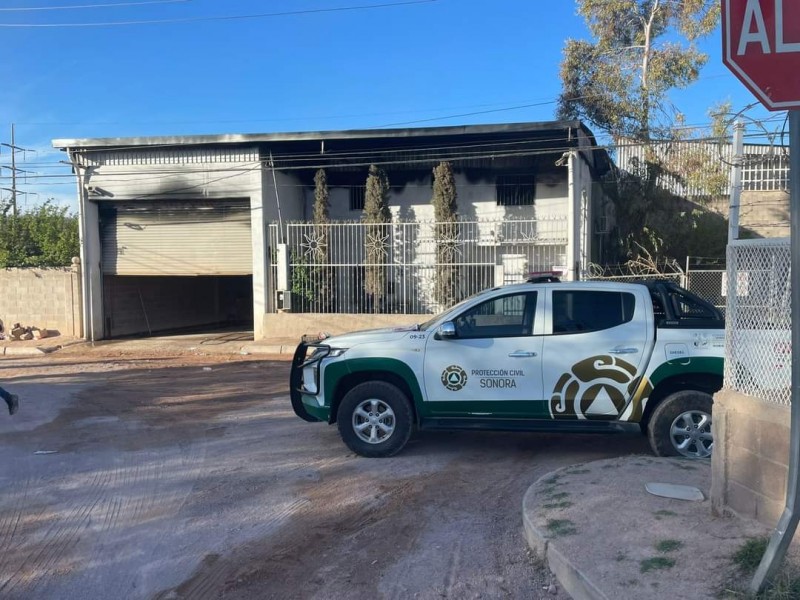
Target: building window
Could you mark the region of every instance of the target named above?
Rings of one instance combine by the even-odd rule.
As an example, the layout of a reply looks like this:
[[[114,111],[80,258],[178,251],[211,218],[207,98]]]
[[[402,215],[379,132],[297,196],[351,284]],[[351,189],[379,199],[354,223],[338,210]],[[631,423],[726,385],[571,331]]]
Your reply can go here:
[[[496,182],[496,197],[498,206],[529,206],[534,205],[535,193],[535,182],[533,176],[529,175],[502,175],[497,177]]]
[[[349,206],[351,211],[363,211],[365,202],[365,198],[366,186],[354,186],[350,188],[350,202]]]

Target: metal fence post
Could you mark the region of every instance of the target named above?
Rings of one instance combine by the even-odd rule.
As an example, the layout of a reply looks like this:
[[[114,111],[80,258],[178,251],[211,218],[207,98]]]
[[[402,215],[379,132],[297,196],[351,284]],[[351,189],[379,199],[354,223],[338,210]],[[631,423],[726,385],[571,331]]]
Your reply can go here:
[[[798,502],[800,498],[800,478],[798,474],[798,459],[800,459],[800,355],[793,351],[800,348],[800,242],[798,238],[800,234],[800,110],[793,110],[789,112],[790,142],[790,196],[791,218],[791,307],[792,354],[791,363],[792,370],[791,393],[791,435],[789,453],[789,468],[785,509],[772,534],[766,551],[750,585],[751,591],[760,592],[773,577],[780,565],[792,540],[800,518]]]

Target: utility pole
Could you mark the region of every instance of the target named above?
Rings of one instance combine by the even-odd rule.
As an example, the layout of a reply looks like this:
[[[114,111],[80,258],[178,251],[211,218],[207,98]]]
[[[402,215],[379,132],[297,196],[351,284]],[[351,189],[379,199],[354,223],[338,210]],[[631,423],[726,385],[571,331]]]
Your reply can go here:
[[[17,217],[17,194],[18,192],[16,183],[17,177],[17,173],[26,173],[28,172],[16,167],[16,152],[27,152],[32,151],[15,145],[15,128],[13,122],[11,125],[11,143],[0,143],[0,146],[4,146],[10,148],[11,152],[11,165],[10,167],[3,165],[3,167],[11,170],[11,188],[0,188],[11,193],[11,198],[12,212],[14,217]]]

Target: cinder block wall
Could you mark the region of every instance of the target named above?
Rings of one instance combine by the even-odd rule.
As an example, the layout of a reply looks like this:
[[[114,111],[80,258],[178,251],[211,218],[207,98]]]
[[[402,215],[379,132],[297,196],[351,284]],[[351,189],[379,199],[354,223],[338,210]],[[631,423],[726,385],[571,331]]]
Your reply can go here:
[[[726,388],[715,394],[713,419],[714,451],[712,457],[712,477],[711,496],[713,512],[719,516],[730,510],[739,515],[755,519],[773,528],[784,509],[789,457],[790,423],[790,407],[766,402]]]
[[[790,233],[790,223],[789,194],[784,191],[743,191],[740,201],[740,211],[739,218],[740,226],[761,237],[769,238],[780,237],[788,237]],[[711,203],[711,208],[727,219],[729,210],[729,199],[725,198]]]
[[[82,338],[80,272],[79,265],[70,268],[38,269],[8,269],[0,270],[0,318],[8,330],[17,321],[24,326],[32,326],[58,332],[62,335]]]

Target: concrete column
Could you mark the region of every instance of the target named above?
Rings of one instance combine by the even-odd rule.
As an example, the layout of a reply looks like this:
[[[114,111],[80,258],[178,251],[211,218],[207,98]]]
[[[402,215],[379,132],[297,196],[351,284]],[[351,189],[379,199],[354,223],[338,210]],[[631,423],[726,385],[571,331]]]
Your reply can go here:
[[[70,277],[70,291],[72,319],[72,336],[80,337],[84,337],[83,319],[82,282],[82,269],[79,257],[73,257],[72,261]]]
[[[269,305],[268,266],[268,255],[269,251],[266,234],[267,225],[263,203],[263,193],[258,193],[250,196],[251,208],[251,227],[253,270],[253,305],[254,327],[254,340],[264,339],[267,335],[265,328],[265,315]]]
[[[581,229],[581,160],[577,151],[571,150],[568,156],[568,226],[568,235],[566,259],[567,269],[564,279],[568,281],[576,281],[579,277],[579,272],[576,267],[580,259],[581,237],[580,233]]]
[[[83,286],[82,295],[84,302],[83,320],[84,326],[84,338],[90,341],[102,340],[104,336],[104,323],[103,302],[100,230],[99,225],[99,212],[97,203],[87,200],[82,193],[80,222],[83,227],[81,234],[81,261],[83,277]]]

